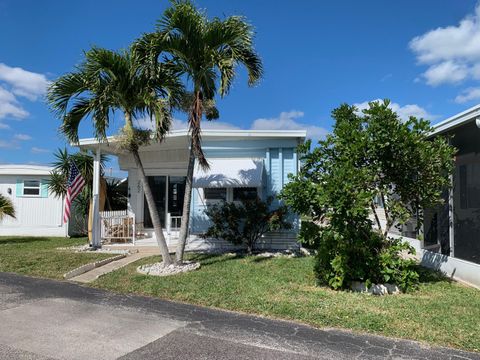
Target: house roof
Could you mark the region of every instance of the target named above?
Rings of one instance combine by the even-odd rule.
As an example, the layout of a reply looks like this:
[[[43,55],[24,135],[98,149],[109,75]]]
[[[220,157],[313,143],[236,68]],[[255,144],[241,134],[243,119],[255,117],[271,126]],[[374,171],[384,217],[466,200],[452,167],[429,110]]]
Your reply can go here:
[[[3,165],[0,165],[0,175],[49,175],[53,167],[47,166],[37,165],[19,164],[7,164]]]
[[[437,135],[453,129],[469,122],[474,121],[478,117],[480,117],[480,104],[478,104],[466,110],[444,120],[437,124],[433,125],[434,130],[431,135]]]
[[[306,130],[246,130],[206,129],[202,131],[202,140],[223,139],[235,140],[250,139],[297,139],[303,141],[306,137]],[[98,146],[103,153],[112,154],[118,154],[120,151],[115,147],[116,139],[114,136],[109,136],[105,142],[100,142],[94,138],[90,138],[80,139],[77,146],[81,148],[95,150]],[[181,145],[183,147],[188,148],[189,144],[189,134],[187,129],[180,130],[174,130],[168,133],[162,143],[162,146],[173,144]]]

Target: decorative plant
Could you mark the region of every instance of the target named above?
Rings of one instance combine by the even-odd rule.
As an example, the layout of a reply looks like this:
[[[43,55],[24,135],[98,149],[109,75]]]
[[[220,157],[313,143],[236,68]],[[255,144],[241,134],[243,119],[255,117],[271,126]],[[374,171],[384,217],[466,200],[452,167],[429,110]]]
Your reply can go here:
[[[293,226],[288,220],[287,207],[281,206],[275,209],[270,209],[274,197],[269,197],[265,202],[258,198],[251,200],[242,200],[241,203],[230,202],[226,202],[220,205],[214,205],[208,206],[205,212],[212,224],[202,236],[206,239],[210,237],[223,239],[235,245],[245,245],[249,254],[255,249],[258,241],[264,234],[270,231],[284,229],[289,229]]]
[[[174,0],[158,22],[156,32],[146,34],[134,44],[134,51],[142,60],[147,69],[153,69],[157,61],[167,57],[172,59],[179,71],[189,82],[192,98],[188,102],[188,118],[190,137],[190,149],[180,233],[176,251],[176,261],[182,264],[189,227],[193,172],[196,159],[203,168],[209,167],[202,149],[201,140],[201,122],[204,114],[208,120],[218,118],[218,112],[212,111],[209,105],[217,93],[222,97],[227,95],[238,72],[238,66],[244,66],[248,76],[248,85],[253,86],[261,79],[263,72],[262,62],[253,46],[254,32],[253,28],[242,16],[231,16],[221,19],[217,17],[209,19],[204,11],[199,9],[189,0]]]
[[[0,195],[0,221],[6,216],[11,216],[9,217],[15,218],[15,211],[14,207],[12,203],[8,198],[1,194]]]
[[[336,122],[332,132],[311,151],[309,141],[300,147],[302,169],[285,187],[281,196],[289,206],[304,217],[299,238],[304,243],[317,249],[317,260],[315,269],[320,283],[328,285],[335,289],[347,287],[353,281],[360,280],[369,283],[396,283],[406,290],[414,285],[418,277],[413,268],[413,261],[404,259],[401,252],[414,253],[413,248],[389,236],[392,226],[402,225],[415,215],[422,221],[422,209],[441,203],[441,193],[449,184],[449,175],[453,170],[454,150],[444,138],[429,139],[428,136],[432,130],[428,121],[411,117],[405,121],[389,108],[389,100],[382,102],[373,102],[361,113],[353,106],[343,105],[333,111],[332,115]],[[375,199],[381,199],[386,218],[386,225],[382,228]]]
[[[60,130],[71,143],[78,143],[80,123],[87,119],[92,121],[95,138],[100,142],[107,142],[107,132],[112,124],[114,112],[122,112],[124,119],[123,125],[117,136],[119,147],[132,156],[139,171],[138,174],[141,181],[152,220],[156,239],[161,252],[163,265],[170,265],[172,262],[162,229],[160,218],[156,208],[152,191],[148,182],[139,152],[140,147],[148,144],[152,141],[161,141],[170,128],[172,107],[177,107],[184,90],[177,73],[169,63],[158,62],[146,69],[139,64],[138,57],[131,51],[118,52],[94,47],[85,53],[83,61],[73,71],[58,78],[49,86],[47,97],[50,107],[62,122]],[[135,121],[146,117],[152,121],[153,130],[145,130],[137,127]]]

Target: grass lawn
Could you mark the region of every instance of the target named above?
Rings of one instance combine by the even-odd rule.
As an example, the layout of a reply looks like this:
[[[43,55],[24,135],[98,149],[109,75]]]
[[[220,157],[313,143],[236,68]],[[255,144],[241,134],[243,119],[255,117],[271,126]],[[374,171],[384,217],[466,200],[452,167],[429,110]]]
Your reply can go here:
[[[163,278],[138,274],[135,268],[142,264],[160,261],[158,257],[146,258],[117,271],[103,276],[94,282],[93,286],[123,293],[136,293],[196,304],[298,321],[318,327],[336,327],[422,341],[437,345],[454,347],[472,351],[480,351],[480,291],[447,280],[428,271],[422,271],[422,282],[419,290],[409,294],[379,297],[347,292],[338,292],[314,285],[313,258],[279,258],[267,259],[255,257],[236,257],[225,255],[193,255],[190,257],[201,262],[202,267],[197,271]]]
[[[27,275],[59,279],[63,279],[63,274],[80,266],[94,261],[103,259],[113,256],[109,254],[95,254],[75,253],[67,251],[57,250],[55,248],[86,244],[86,238],[67,239],[69,238],[11,237],[0,237],[0,271],[5,272],[13,272]]]

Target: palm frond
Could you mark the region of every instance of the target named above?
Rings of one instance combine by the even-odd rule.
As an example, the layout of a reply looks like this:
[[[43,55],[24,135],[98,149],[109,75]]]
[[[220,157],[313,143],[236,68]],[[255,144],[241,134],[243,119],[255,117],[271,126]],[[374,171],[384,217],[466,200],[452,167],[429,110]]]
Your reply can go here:
[[[13,218],[15,218],[15,210],[12,202],[8,198],[1,194],[0,195],[0,221],[4,219],[5,216],[9,216]]]

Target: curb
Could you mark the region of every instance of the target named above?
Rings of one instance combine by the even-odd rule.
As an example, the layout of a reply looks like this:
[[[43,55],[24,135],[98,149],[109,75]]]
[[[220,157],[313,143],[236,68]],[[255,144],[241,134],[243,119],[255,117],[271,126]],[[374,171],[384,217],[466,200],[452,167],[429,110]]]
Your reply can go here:
[[[63,275],[64,279],[68,279],[67,280],[99,267],[103,266],[113,261],[119,260],[126,257],[128,255],[124,254],[119,254],[121,255],[113,256],[113,257],[101,260],[91,263],[83,265],[66,273]]]

